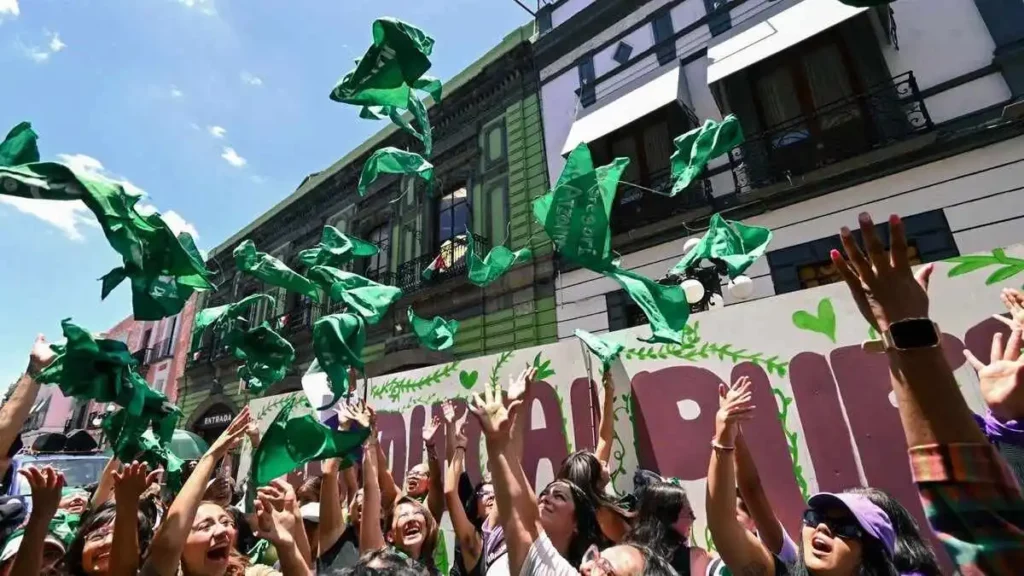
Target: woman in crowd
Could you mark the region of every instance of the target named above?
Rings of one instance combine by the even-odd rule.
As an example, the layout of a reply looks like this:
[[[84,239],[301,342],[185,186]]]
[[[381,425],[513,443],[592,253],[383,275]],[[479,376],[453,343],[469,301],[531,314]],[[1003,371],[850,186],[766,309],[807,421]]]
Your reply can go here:
[[[397,498],[392,506],[388,508],[382,525],[381,516],[381,491],[378,481],[378,465],[379,448],[375,420],[369,408],[362,406],[352,409],[359,423],[370,427],[371,431],[363,452],[363,480],[364,502],[359,527],[359,550],[362,555],[391,546],[422,564],[433,573],[435,572],[433,553],[439,536],[437,523],[428,508],[417,499],[404,495]],[[387,527],[387,540],[381,526]]]
[[[268,568],[260,566],[250,567],[248,559],[235,550],[237,531],[233,516],[222,505],[202,501],[208,477],[213,473],[216,463],[241,442],[249,423],[249,409],[245,407],[203,456],[167,511],[167,515],[154,537],[141,573],[147,576],[176,576],[179,572],[185,576],[251,576],[268,573]],[[259,493],[260,504],[257,510],[261,536],[273,544],[279,556],[283,574],[287,576],[306,576],[309,572],[308,548],[293,491],[283,481],[261,489]]]
[[[581,489],[595,506],[603,544],[608,544],[621,542],[629,530],[633,518],[632,514],[617,504],[610,483],[611,478],[609,464],[614,433],[614,383],[609,371],[605,371],[602,378],[603,398],[597,445],[594,452],[584,450],[578,451],[568,456],[557,473],[556,478],[568,481]]]
[[[907,509],[896,500],[883,491],[870,487],[847,489],[847,493],[864,496],[876,506],[882,509],[892,522],[895,535],[894,563],[897,570],[902,576],[943,576],[934,551],[922,535],[918,525]]]
[[[826,574],[838,576],[894,576],[898,574],[893,562],[895,535],[892,522],[884,510],[862,495],[850,493],[814,495],[808,502],[809,507],[804,513],[800,552],[794,566],[787,566],[741,523],[738,517],[734,452],[741,422],[753,416],[751,380],[743,377],[731,386],[720,385],[720,408],[716,416],[716,427],[707,482],[707,521],[712,536],[722,560],[732,573],[777,576],[788,574]]]
[[[642,489],[639,495],[636,513],[636,522],[625,542],[645,546],[661,557],[667,560],[680,576],[703,576],[706,572],[711,559],[706,551],[696,546],[690,546],[692,526],[696,518],[686,493],[682,487],[670,482],[662,481],[652,484]]]

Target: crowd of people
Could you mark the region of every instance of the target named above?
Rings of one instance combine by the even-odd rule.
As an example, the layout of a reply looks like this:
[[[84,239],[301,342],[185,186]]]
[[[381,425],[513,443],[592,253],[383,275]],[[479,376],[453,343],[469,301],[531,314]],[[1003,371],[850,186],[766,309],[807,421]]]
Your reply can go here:
[[[377,438],[374,408],[355,400],[339,406],[340,425],[370,428],[366,443],[349,458],[322,461],[322,474],[295,487],[282,477],[249,493],[217,470],[247,435],[254,446],[260,438],[249,409],[243,409],[173,493],[162,486],[161,474],[142,463],[111,461],[87,498],[65,493],[62,473],[49,467],[20,470],[31,489],[31,512],[0,548],[0,576],[37,574],[203,576],[355,574],[438,575],[439,523],[447,512],[456,537],[451,576],[584,576],[792,575],[839,576],[938,575],[946,564],[962,575],[1024,574],[1024,498],[1009,465],[1024,440],[1017,418],[1024,418],[1024,361],[1021,357],[1024,293],[1008,289],[1003,295],[1011,335],[996,334],[987,363],[967,353],[990,411],[978,417],[969,410],[940,345],[940,332],[929,319],[928,283],[931,265],[912,273],[902,220],[890,217],[891,246],[886,250],[866,213],[859,219],[863,250],[846,227],[840,232],[845,254],[831,254],[862,314],[882,338],[873,346],[887,355],[912,472],[929,525],[919,527],[905,506],[881,490],[864,487],[809,497],[800,532],[789,533],[777,517],[743,435],[743,422],[768,406],[754,406],[750,380],[721,385],[713,438],[686,439],[711,445],[704,510],[696,511],[681,484],[646,471],[635,472],[633,494],[616,494],[610,484],[613,382],[605,373],[603,409],[596,450],[574,452],[560,466],[553,481],[536,493],[521,464],[526,421],[521,409],[531,403],[532,368],[511,379],[507,390],[488,389],[462,411],[449,401],[424,430],[427,461],[408,470],[402,487],[395,483]],[[0,413],[0,453],[9,453],[39,386],[32,379],[53,357],[41,340],[34,346],[27,374]],[[474,486],[466,473],[467,419],[478,420],[486,446],[488,475]],[[715,550],[697,547],[692,532],[698,513],[703,513]],[[945,550],[932,550],[928,532],[936,533]],[[436,452],[444,433],[445,454]]]

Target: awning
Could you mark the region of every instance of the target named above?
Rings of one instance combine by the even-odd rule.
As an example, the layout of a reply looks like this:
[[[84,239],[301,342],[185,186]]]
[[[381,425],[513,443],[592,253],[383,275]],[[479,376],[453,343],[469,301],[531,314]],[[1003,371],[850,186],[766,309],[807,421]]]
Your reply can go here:
[[[624,94],[611,102],[576,120],[573,124],[561,154],[566,155],[581,143],[590,143],[649,114],[678,99],[680,86],[679,78],[680,70],[679,66],[674,66],[671,70]]]
[[[837,25],[869,9],[852,7],[835,0],[803,0],[751,27],[708,47],[708,85],[712,84],[734,73],[791,47],[821,32]]]

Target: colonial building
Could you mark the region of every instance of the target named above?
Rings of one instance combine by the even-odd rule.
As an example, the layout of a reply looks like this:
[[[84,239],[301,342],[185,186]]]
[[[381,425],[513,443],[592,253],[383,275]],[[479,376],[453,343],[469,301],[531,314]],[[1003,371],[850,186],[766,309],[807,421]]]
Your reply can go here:
[[[775,237],[766,256],[747,272],[753,279],[753,299],[838,281],[828,251],[839,247],[838,228],[856,223],[858,213],[868,211],[883,223],[891,212],[903,215],[917,261],[926,262],[1021,242],[1024,209],[1024,2],[985,0],[900,0],[876,8],[854,8],[833,0],[556,0],[538,12],[539,39],[535,43],[549,179],[557,178],[567,153],[580,142],[588,142],[597,163],[624,155],[631,159],[612,214],[613,248],[623,255],[622,265],[658,279],[682,257],[685,240],[699,236],[712,213],[772,229]],[[646,322],[613,281],[583,269],[565,267],[558,280],[558,337],[569,338],[577,327],[600,333]],[[743,125],[746,142],[710,165],[701,180],[673,198],[651,192],[668,186],[672,139],[708,119],[719,119],[734,113]],[[725,289],[724,304],[736,299]]]
[[[327,302],[317,305],[302,296],[270,288],[236,272],[231,251],[246,238],[300,272],[297,252],[316,245],[326,224],[379,245],[379,255],[353,263],[353,270],[375,280],[402,288],[404,296],[380,323],[369,327],[363,355],[369,377],[451,360],[551,342],[557,338],[550,243],[537,235],[541,228],[533,223],[529,203],[548,189],[537,87],[531,44],[533,22],[507,36],[501,43],[445,85],[442,102],[428,105],[434,140],[435,182],[430,186],[410,178],[382,177],[360,198],[356,186],[364,162],[375,149],[389,146],[418,151],[420,144],[390,125],[333,165],[306,178],[294,193],[210,253],[208,267],[221,273],[219,290],[205,295],[203,306],[222,305],[259,291],[275,295],[276,304],[252,309],[250,321],[268,321],[294,344],[298,357],[286,379],[270,388],[268,394],[300,389],[301,376],[312,360],[311,325],[321,316],[338,310]],[[187,369],[179,403],[185,414],[184,427],[205,435],[218,434],[247,399],[237,379],[238,364],[208,337]],[[472,233],[479,254],[503,242],[515,250],[533,242],[534,259],[517,267],[484,290],[466,281],[467,230]],[[406,311],[410,305],[420,317],[442,316],[460,321],[455,347],[442,353],[423,350],[408,329]],[[446,269],[424,280],[424,270],[440,256]],[[357,109],[338,109],[356,120]]]

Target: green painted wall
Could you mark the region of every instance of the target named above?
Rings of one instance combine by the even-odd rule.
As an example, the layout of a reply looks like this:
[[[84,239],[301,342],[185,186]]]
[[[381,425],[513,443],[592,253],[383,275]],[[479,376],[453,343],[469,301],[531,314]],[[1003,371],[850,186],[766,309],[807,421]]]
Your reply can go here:
[[[511,244],[514,250],[525,245],[530,238],[542,229],[533,219],[531,205],[533,200],[547,192],[549,188],[543,144],[539,99],[537,95],[532,95],[506,109],[506,121],[508,160],[508,186],[511,227]],[[551,244],[543,236],[534,239],[534,256],[542,256],[551,253]]]

